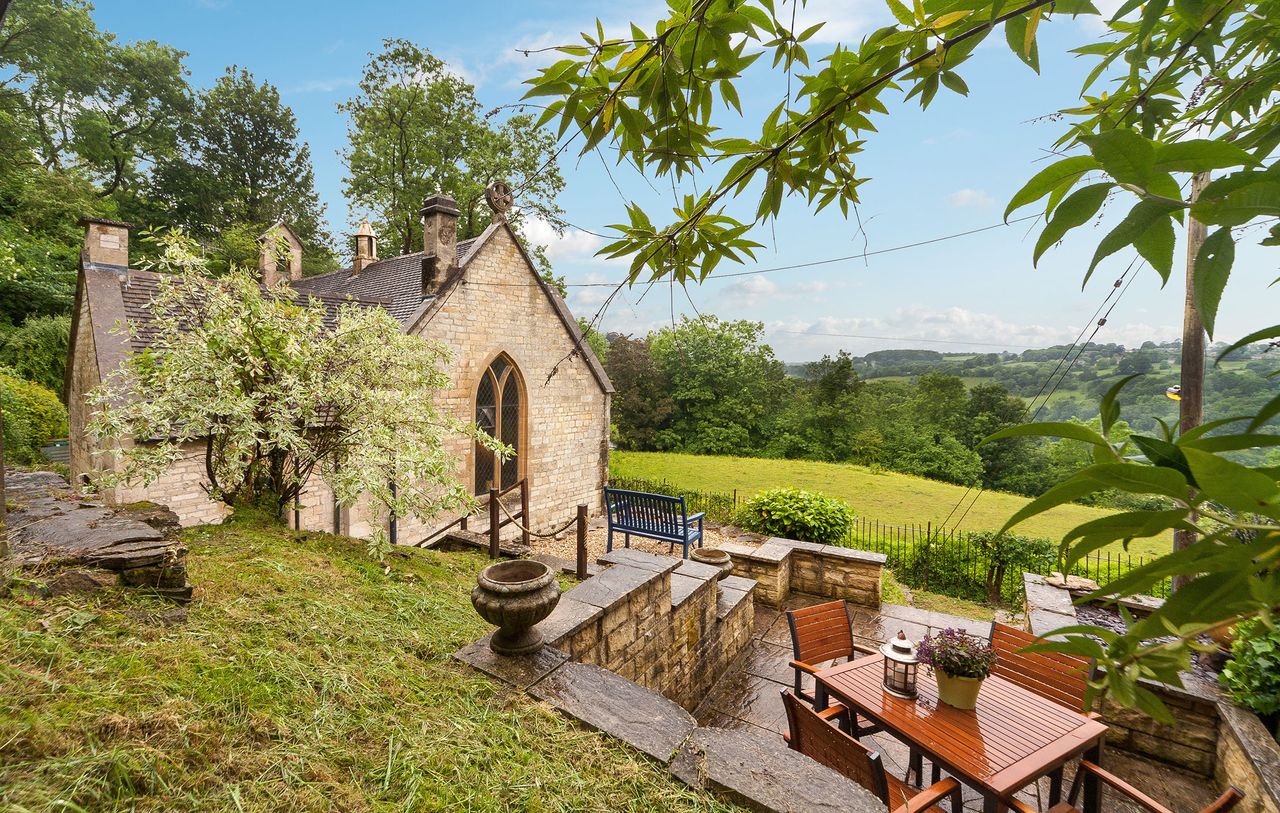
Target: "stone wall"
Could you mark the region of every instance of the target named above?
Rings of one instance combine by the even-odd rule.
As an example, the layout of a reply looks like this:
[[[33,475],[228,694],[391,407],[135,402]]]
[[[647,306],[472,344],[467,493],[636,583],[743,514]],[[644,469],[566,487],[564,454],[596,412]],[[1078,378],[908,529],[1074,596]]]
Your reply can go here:
[[[846,600],[859,605],[878,608],[881,602],[881,572],[886,559],[886,555],[837,546],[785,539],[775,537],[758,547],[733,543],[721,543],[719,547],[729,553],[734,565],[734,574],[757,582],[756,598],[766,605],[779,608],[793,590],[814,595]]]
[[[1215,777],[1221,787],[1232,783],[1245,794],[1245,798],[1235,810],[1241,813],[1280,813],[1280,746],[1253,713],[1222,701],[1218,706],[1220,722]]]
[[[754,621],[753,582],[738,577],[718,577],[716,569],[699,563],[623,549],[612,552],[599,561],[608,568],[565,593],[555,611],[540,626],[548,642],[576,662],[600,666],[642,686],[659,692],[688,710],[694,708],[719,677],[749,644]]]

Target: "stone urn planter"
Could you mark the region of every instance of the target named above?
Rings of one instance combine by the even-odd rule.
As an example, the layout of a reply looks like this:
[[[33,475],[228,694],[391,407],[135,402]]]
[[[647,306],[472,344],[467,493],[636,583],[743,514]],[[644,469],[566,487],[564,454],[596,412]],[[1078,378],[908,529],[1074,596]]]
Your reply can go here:
[[[734,567],[729,554],[722,550],[714,548],[696,548],[690,554],[690,559],[719,569],[719,576],[728,576]]]
[[[958,709],[971,710],[975,708],[983,680],[982,678],[963,677],[953,676],[935,668],[934,674],[938,687],[938,693],[939,701]]]
[[[499,629],[491,636],[490,647],[494,652],[504,655],[522,655],[536,653],[543,645],[543,635],[535,626],[549,615],[557,605],[561,592],[554,571],[543,563],[531,560],[511,560],[490,565],[480,573],[472,593],[472,604],[480,616]]]

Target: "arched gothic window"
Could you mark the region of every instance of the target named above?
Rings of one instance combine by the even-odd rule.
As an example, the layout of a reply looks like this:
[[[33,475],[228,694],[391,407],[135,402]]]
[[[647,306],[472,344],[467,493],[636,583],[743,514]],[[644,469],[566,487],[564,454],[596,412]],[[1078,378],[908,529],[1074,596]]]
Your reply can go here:
[[[474,493],[478,495],[486,494],[490,488],[505,488],[519,481],[524,440],[524,407],[520,374],[511,359],[503,353],[495,359],[482,376],[477,388],[475,403],[475,421],[481,429],[515,450],[515,454],[503,462],[491,451],[476,442],[474,453]]]

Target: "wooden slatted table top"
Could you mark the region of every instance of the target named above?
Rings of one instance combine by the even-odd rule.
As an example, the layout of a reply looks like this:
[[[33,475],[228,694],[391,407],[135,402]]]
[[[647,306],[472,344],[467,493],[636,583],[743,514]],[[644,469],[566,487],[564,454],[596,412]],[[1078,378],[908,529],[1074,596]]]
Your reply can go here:
[[[960,710],[938,701],[936,682],[923,672],[918,679],[918,698],[910,700],[891,695],[883,689],[883,655],[876,654],[820,671],[816,678],[833,695],[940,762],[948,770],[999,796],[1010,795],[1093,745],[1106,733],[1107,726],[992,674],[984,681],[975,710]]]

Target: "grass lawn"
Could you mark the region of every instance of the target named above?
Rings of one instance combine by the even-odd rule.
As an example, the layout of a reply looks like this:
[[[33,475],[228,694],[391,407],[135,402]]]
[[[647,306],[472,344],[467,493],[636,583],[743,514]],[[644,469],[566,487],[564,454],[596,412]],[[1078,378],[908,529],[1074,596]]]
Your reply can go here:
[[[846,500],[860,516],[894,525],[940,523],[967,491],[964,487],[889,471],[876,471],[860,466],[811,461],[612,451],[609,469],[614,476],[665,480],[687,489],[723,492],[738,490],[740,500],[766,488],[787,486],[815,490]],[[1079,524],[1112,513],[1104,510],[1068,504],[1031,519],[1014,529],[1022,534],[1060,540],[1066,531]],[[979,496],[959,527],[970,530],[996,530],[1029,500],[1023,496],[987,491]],[[1160,537],[1136,540],[1130,546],[1130,553],[1152,556],[1170,551],[1173,542],[1171,532]],[[954,525],[960,510],[947,527]],[[969,492],[970,501],[976,490]]]
[[[91,597],[32,598],[16,593],[0,605],[0,809],[18,811],[412,811],[416,810],[627,811],[713,811],[733,809],[674,780],[660,767],[619,743],[570,723],[522,694],[510,692],[449,659],[449,654],[488,629],[470,608],[469,593],[484,560],[473,555],[418,552],[392,557],[390,573],[368,558],[357,540],[250,524],[190,529],[188,562],[197,597],[184,614],[169,603],[118,590]]]

